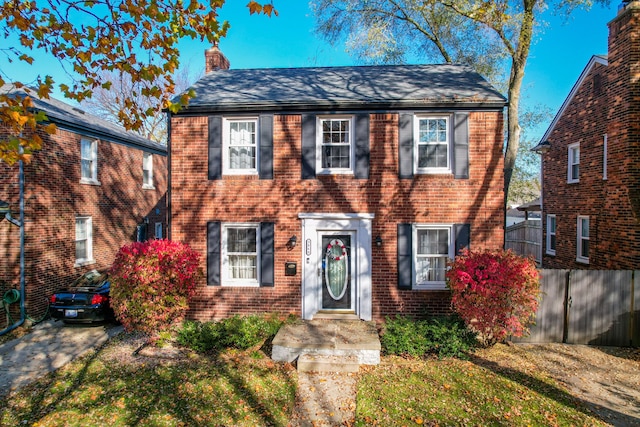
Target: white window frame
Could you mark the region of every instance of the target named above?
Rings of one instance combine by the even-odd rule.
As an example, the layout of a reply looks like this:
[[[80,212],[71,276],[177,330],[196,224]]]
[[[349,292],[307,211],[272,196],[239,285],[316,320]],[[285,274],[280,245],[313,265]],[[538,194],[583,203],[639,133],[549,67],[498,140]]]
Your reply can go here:
[[[354,144],[354,116],[350,115],[333,115],[329,116],[318,116],[316,126],[316,174],[349,174],[354,172],[355,153]],[[326,121],[349,121],[349,128],[347,134],[349,150],[348,159],[349,157],[349,167],[323,167],[323,150],[328,145],[323,143],[323,123]],[[328,146],[346,145],[348,144],[331,144]]]
[[[546,229],[547,233],[546,238],[546,254],[551,255],[556,255],[557,239],[557,219],[555,214],[548,214],[546,217]],[[555,237],[555,244],[552,249],[552,237]],[[553,222],[553,227],[550,226]]]
[[[427,290],[443,290],[447,289],[445,280],[439,281],[426,281],[418,284],[418,231],[423,230],[446,230],[448,234],[448,241],[449,241],[447,257],[449,261],[454,258],[455,254],[454,228],[453,224],[413,224],[412,229],[412,278],[413,288],[418,290],[422,289]],[[422,256],[437,255],[442,255],[440,254],[425,254]]]
[[[92,216],[76,216],[74,224],[75,224],[75,243],[74,247],[76,252],[76,257],[75,266],[82,266],[94,263],[96,262],[93,258],[93,237]],[[81,241],[86,241],[86,258],[77,258],[77,244]],[[84,224],[85,230],[85,238],[80,238],[78,231],[78,221],[80,221]]]
[[[258,175],[259,156],[259,148],[260,144],[259,137],[260,132],[259,125],[259,117],[225,117],[223,120],[223,175]],[[231,123],[254,123],[255,133],[255,144],[241,144],[235,146],[242,147],[254,147],[255,151],[255,166],[247,168],[231,168],[231,157],[230,152],[231,146]]]
[[[154,234],[156,239],[162,239],[163,237],[163,226],[162,222],[157,222],[155,223]]]
[[[580,174],[580,143],[574,143],[569,145],[568,146],[568,154],[567,177],[567,183],[578,183]],[[577,166],[577,176],[574,176],[573,171],[573,166]],[[577,156],[575,155],[577,151]]]
[[[582,250],[582,241],[589,241],[590,229],[590,223],[589,216],[578,215],[577,220],[577,225],[576,236],[577,234],[576,261],[578,262],[588,264],[589,262],[589,255],[585,256]],[[582,230],[582,225],[585,220],[587,224],[587,236],[583,235]],[[589,246],[589,253],[591,249]]]
[[[87,184],[99,184],[98,177],[98,140],[86,138],[81,138],[80,147],[80,174],[81,176],[80,183]],[[84,176],[83,162],[89,162],[89,172],[91,176]],[[83,147],[89,144],[89,156],[83,157],[84,153]]]
[[[603,138],[603,180],[607,180],[608,158],[608,135],[604,133]]]
[[[451,115],[432,115],[418,114],[414,116],[413,127],[414,143],[413,145],[414,153],[413,157],[414,161],[414,171],[418,174],[447,174],[452,173],[452,143],[453,139],[452,134],[452,126],[451,128],[452,119]],[[445,120],[445,133],[446,141],[442,142],[436,140],[435,145],[445,145],[447,149],[446,160],[447,158],[447,163],[445,167],[419,167],[420,161],[419,155],[421,146],[427,145],[434,145],[434,142],[420,142],[420,120]]]
[[[150,153],[144,152],[143,155],[142,170],[143,168],[143,183],[142,187],[145,189],[154,189],[153,164],[153,155]],[[145,174],[148,170],[148,177],[149,178],[145,179]]]
[[[223,286],[236,286],[259,287],[260,283],[261,248],[260,233],[260,223],[223,223],[221,236],[222,240],[221,245],[221,261],[222,266],[221,277]],[[230,272],[230,265],[229,258],[230,254],[228,250],[228,230],[237,228],[255,229],[256,237],[256,250],[255,254],[256,258],[256,276],[254,279],[250,278],[239,278],[241,279],[232,278]]]

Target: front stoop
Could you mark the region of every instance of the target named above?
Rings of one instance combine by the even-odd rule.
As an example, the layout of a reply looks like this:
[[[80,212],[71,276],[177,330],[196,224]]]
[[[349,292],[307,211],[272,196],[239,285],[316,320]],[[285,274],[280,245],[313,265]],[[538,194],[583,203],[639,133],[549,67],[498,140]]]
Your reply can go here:
[[[324,372],[347,373],[351,373],[358,372],[360,364],[356,356],[333,356],[320,354],[302,353],[297,360],[297,370],[300,372]]]
[[[315,371],[352,372],[357,371],[359,365],[376,365],[380,363],[380,353],[381,347],[375,323],[356,320],[335,320],[320,319],[308,321],[301,321],[283,326],[276,335],[272,343],[272,360],[293,363],[297,358],[299,371]]]

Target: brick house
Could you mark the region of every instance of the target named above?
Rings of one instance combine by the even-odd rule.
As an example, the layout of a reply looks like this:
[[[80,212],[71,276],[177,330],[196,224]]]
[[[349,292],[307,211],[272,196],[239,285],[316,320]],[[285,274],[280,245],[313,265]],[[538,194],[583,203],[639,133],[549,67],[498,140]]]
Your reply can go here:
[[[43,148],[34,154],[30,163],[24,165],[25,265],[25,305],[27,314],[33,318],[44,313],[49,295],[70,283],[72,279],[89,270],[110,266],[117,250],[123,245],[136,240],[166,235],[167,150],[165,146],[152,142],[58,100],[35,98],[35,109],[45,112],[49,121],[58,126],[55,135],[42,134]],[[6,221],[0,221],[0,291],[3,295],[8,289],[19,289],[19,228]],[[0,199],[9,202],[12,216],[19,219],[19,164],[10,167],[0,161]],[[17,92],[24,97],[24,92],[6,85],[0,89],[6,92]]]
[[[622,6],[617,15],[609,24],[608,55],[592,57],[535,150],[542,152],[543,264],[545,268],[590,269],[636,269],[640,263],[640,94],[640,2],[634,1]]]
[[[197,96],[181,111],[170,116],[169,238],[186,242],[202,254],[206,275],[191,306],[190,317],[202,320],[266,311],[296,314],[309,320],[321,312],[346,313],[368,321],[399,313],[417,316],[449,313],[450,299],[444,280],[445,264],[461,247],[501,248],[503,244],[503,110],[506,99],[470,68],[456,65],[433,65],[229,70],[229,62],[216,46],[206,51],[206,75],[193,86]]]

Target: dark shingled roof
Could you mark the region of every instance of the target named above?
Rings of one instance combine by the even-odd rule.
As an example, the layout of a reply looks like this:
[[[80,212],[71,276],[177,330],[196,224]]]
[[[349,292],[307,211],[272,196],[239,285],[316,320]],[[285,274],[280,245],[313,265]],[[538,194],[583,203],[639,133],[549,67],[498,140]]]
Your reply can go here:
[[[153,142],[118,125],[85,112],[79,108],[70,105],[54,98],[44,99],[38,98],[36,90],[29,90],[28,94],[33,101],[34,108],[45,113],[49,122],[53,123],[59,128],[99,139],[132,146],[151,153],[163,155],[167,154],[166,146]],[[24,97],[27,93],[23,88],[19,89],[12,85],[6,84],[0,87],[0,93],[8,94],[13,97],[18,96]]]
[[[197,95],[182,112],[214,111],[271,110],[304,110],[330,107],[336,109],[413,108],[447,106],[466,106],[470,107],[503,108],[507,100],[480,75],[467,66],[446,64],[440,65],[359,66],[341,67],[248,69],[217,70],[207,74],[191,87]]]

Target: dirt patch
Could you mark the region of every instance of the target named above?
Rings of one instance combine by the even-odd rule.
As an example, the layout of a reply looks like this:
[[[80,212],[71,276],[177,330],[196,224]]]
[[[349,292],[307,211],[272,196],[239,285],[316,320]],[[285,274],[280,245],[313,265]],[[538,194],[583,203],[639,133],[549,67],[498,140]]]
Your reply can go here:
[[[518,344],[514,345],[499,345],[489,349],[480,350],[475,354],[480,363],[489,362],[503,369],[511,369],[526,373],[537,374],[544,372],[564,386],[574,396],[582,401],[605,421],[614,426],[627,427],[640,425],[640,350],[625,348],[559,344]]]

